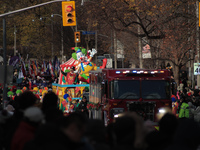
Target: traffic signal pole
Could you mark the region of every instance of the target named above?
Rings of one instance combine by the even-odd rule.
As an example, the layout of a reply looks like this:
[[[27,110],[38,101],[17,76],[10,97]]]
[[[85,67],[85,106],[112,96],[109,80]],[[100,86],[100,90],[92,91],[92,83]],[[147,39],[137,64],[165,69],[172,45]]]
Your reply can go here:
[[[54,0],[52,1],[51,1],[43,3],[36,5],[35,5],[28,7],[13,11],[8,12],[3,14],[0,14],[0,17],[3,17],[13,14],[24,11],[34,8],[42,6],[56,2],[60,2],[64,0]]]
[[[77,32],[77,24],[75,27],[75,32]],[[75,42],[75,47],[77,47],[77,42]]]
[[[7,79],[7,66],[6,51],[6,21],[4,16],[3,21],[3,46],[4,54],[3,52],[4,62],[4,82],[3,86],[4,84],[3,91],[3,108],[7,107],[6,106],[7,98],[7,81],[6,83]]]

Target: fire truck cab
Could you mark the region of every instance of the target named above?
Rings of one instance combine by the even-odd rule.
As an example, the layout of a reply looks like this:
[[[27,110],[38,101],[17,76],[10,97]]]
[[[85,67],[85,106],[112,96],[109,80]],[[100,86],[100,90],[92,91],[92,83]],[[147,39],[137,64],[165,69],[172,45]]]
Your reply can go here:
[[[90,110],[90,118],[103,119],[105,122],[105,124],[112,122],[114,118],[118,117],[119,114],[128,111],[133,111],[137,113],[142,116],[146,120],[150,120],[156,122],[156,115],[159,111],[160,108],[167,107],[171,107],[171,75],[170,71],[166,70],[158,70],[136,69],[127,68],[129,69],[122,68],[124,69],[103,69],[90,72],[90,85],[89,102],[95,104],[99,103],[101,107],[100,109],[96,109]]]

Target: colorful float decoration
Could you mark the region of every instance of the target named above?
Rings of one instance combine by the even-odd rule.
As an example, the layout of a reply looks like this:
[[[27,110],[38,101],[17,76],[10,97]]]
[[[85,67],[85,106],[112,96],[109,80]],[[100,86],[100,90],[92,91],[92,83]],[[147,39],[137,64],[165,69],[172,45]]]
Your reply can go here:
[[[92,59],[97,52],[95,49],[89,50],[88,51],[84,48],[80,47],[73,47],[74,53],[72,53],[72,57],[66,62],[60,65],[61,70],[59,76],[59,80],[58,85],[76,85],[89,84],[90,81],[89,76],[89,72],[93,70],[97,70],[98,68],[103,69],[105,68],[107,63],[107,58],[103,59],[103,63],[102,66],[96,66],[96,64],[92,62]],[[69,101],[64,98],[65,92],[65,90],[68,90],[68,94],[70,98],[78,98],[82,97],[82,94],[84,90],[85,92],[85,87],[76,86],[70,87],[54,86],[53,89],[58,95],[60,99],[60,106],[64,112],[72,107],[74,107],[70,105],[73,104],[73,101]],[[89,108],[93,107],[93,109],[99,109],[100,105],[96,106],[91,105]]]
[[[89,72],[92,70],[97,70],[98,68],[102,69],[106,67],[107,62],[107,58],[103,59],[103,63],[102,66],[98,67],[92,61],[92,59],[97,52],[95,49],[89,50],[88,51],[84,48],[79,47],[75,47],[73,50],[76,52],[72,53],[72,57],[65,63],[60,65],[61,70],[65,72],[70,72],[70,68],[73,67],[75,68],[75,73],[78,73],[78,77],[79,81],[87,83],[89,83]],[[64,85],[62,84],[66,84],[62,81],[63,77],[63,74],[60,72],[59,84]]]

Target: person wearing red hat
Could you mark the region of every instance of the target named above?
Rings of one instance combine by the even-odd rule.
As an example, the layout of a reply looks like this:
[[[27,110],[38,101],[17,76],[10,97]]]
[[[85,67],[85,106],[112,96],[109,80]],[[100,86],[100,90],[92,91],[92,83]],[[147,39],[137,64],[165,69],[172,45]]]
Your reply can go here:
[[[64,75],[64,79],[61,80],[66,84],[72,84],[76,83],[76,73],[74,73],[75,69],[75,67],[73,66],[69,69],[71,70],[66,70],[66,72],[63,72],[61,69],[61,73]]]

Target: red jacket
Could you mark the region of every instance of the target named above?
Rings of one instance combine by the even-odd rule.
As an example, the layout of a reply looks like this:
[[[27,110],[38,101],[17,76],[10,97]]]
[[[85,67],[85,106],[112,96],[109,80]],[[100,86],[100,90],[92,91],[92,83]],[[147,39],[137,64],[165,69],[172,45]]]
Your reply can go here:
[[[19,126],[16,131],[12,139],[11,148],[11,150],[23,150],[23,148],[26,143],[34,138],[36,127],[34,127],[27,123],[23,121],[19,124]]]

